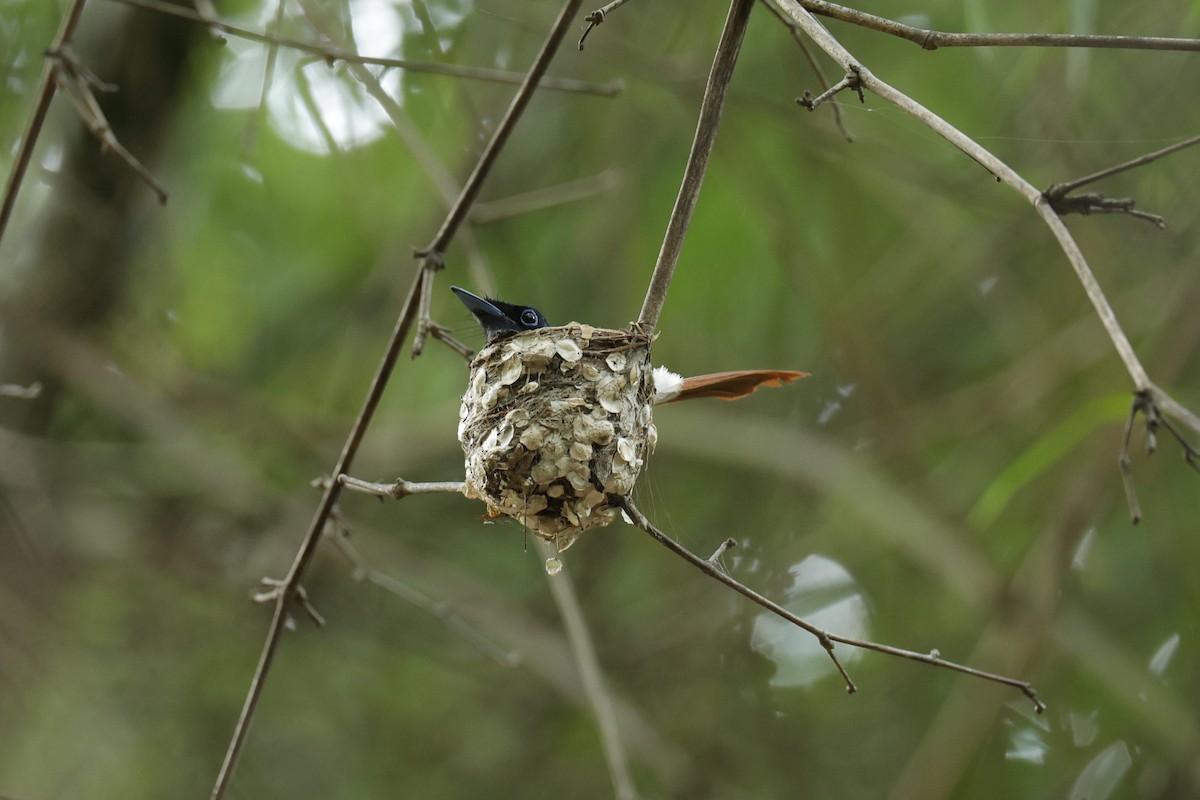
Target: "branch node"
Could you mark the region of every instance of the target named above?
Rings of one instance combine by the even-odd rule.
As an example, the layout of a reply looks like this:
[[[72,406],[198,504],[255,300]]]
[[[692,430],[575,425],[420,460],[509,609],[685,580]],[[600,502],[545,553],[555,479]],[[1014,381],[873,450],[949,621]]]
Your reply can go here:
[[[796,98],[797,104],[811,111],[815,110],[817,106],[830,99],[847,88],[855,90],[861,103],[865,103],[865,99],[862,86],[862,82],[858,66],[852,64],[843,78],[821,94],[814,97],[811,92],[807,91],[800,97]]]
[[[592,12],[585,17],[585,21],[589,23],[578,41],[578,48],[581,52],[584,48],[584,44],[586,39],[592,30],[600,24],[604,22],[605,16],[605,12],[603,7]]]
[[[444,269],[446,265],[444,253],[442,251],[428,248],[423,249],[416,247],[412,247],[412,253],[414,258],[418,259],[420,268],[426,270],[435,272]]]
[[[260,579],[260,584],[264,589],[252,594],[252,600],[256,603],[263,604],[283,601],[290,590],[290,599],[298,602],[309,617],[319,628],[325,625],[325,620],[316,610],[308,598],[307,593],[303,586],[297,584],[293,589],[290,585],[288,580],[265,577]]]
[[[347,489],[383,498],[390,497],[400,501],[411,494],[437,493],[462,493],[465,482],[456,481],[434,482],[411,482],[399,477],[393,483],[376,483],[361,480],[345,474],[338,476],[339,483]]]
[[[1200,451],[1190,443],[1169,419],[1161,413],[1150,388],[1135,390],[1122,440],[1118,461],[1123,484],[1130,510],[1132,524],[1139,524],[1142,515],[1132,478],[1132,470],[1129,447],[1137,415],[1141,413],[1145,421],[1146,451],[1148,456],[1156,453],[1157,443],[1157,430],[1160,423],[1180,445],[1185,461],[1200,473]]]
[[[1135,200],[1131,198],[1110,198],[1099,192],[1089,192],[1077,195],[1070,195],[1072,184],[1052,184],[1042,193],[1052,208],[1060,217],[1073,213],[1088,215],[1095,213],[1122,213],[1151,223],[1161,230],[1166,228],[1164,217],[1135,209]]]
[[[727,538],[722,542],[707,560],[709,564],[724,570],[724,566],[719,563],[719,559],[727,552],[737,546],[737,542],[732,538]]]

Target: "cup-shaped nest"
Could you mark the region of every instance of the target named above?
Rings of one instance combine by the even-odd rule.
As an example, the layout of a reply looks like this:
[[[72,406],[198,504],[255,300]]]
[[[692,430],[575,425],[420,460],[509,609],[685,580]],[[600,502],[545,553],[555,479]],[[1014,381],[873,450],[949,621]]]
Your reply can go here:
[[[601,329],[576,323],[518,333],[487,346],[473,360],[468,388],[462,399],[458,435],[466,456],[465,495],[485,501],[490,517],[509,516],[564,551],[583,530],[608,524],[621,516],[618,498],[630,492],[657,435],[652,420],[653,381],[649,350],[653,338],[634,326],[627,330]]]

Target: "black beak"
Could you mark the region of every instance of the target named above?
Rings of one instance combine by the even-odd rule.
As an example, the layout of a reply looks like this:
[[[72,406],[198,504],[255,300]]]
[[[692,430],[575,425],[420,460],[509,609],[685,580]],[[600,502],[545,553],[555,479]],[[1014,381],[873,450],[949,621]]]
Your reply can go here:
[[[475,317],[483,330],[486,338],[489,342],[500,333],[511,332],[519,330],[518,326],[498,307],[493,303],[457,286],[450,286],[452,291]]]

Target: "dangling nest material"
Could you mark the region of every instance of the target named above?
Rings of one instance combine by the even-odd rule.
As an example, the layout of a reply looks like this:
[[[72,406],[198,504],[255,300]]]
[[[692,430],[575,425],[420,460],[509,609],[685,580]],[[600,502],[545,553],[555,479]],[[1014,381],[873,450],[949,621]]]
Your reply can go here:
[[[627,330],[600,329],[576,323],[519,333],[485,347],[472,362],[470,382],[461,404],[458,435],[466,456],[466,495],[485,501],[490,517],[509,516],[562,551],[571,545],[583,530],[608,524],[621,516],[617,498],[630,492],[657,435],[652,420],[653,382],[649,351],[653,337],[634,326]]]

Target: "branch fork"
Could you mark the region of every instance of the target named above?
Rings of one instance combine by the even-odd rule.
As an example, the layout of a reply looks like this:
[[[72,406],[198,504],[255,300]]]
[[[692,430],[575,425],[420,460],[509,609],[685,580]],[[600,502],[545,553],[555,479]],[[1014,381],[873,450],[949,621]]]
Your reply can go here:
[[[852,64],[842,79],[819,95],[814,97],[811,92],[806,90],[801,97],[796,98],[797,104],[811,111],[824,102],[832,98],[843,90],[852,89],[857,93],[860,103],[865,103],[862,81],[857,65]]]
[[[1170,419],[1162,414],[1150,391],[1144,389],[1134,392],[1129,415],[1125,428],[1118,462],[1130,512],[1132,524],[1138,524],[1142,516],[1133,481],[1129,448],[1132,435],[1138,414],[1142,415],[1145,421],[1145,446],[1147,455],[1153,455],[1157,448],[1157,429],[1161,423],[1181,446],[1185,460],[1195,471],[1200,472],[1200,451],[1188,441]]]

